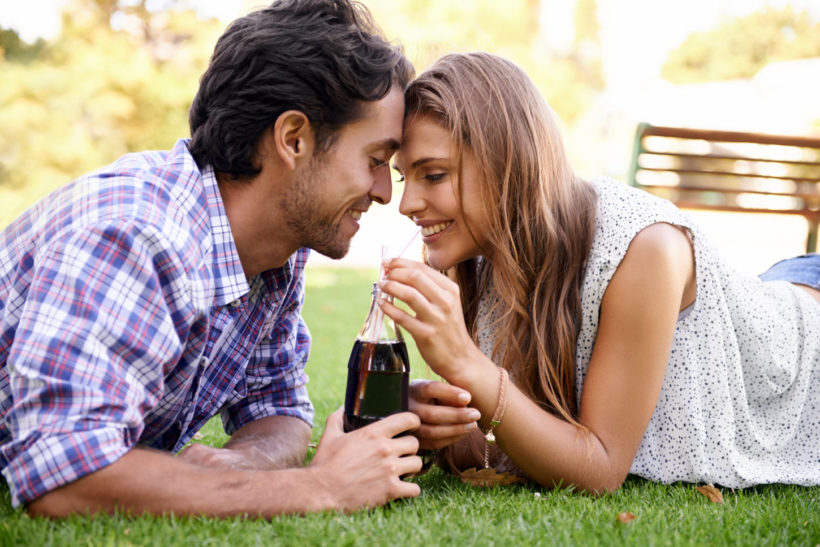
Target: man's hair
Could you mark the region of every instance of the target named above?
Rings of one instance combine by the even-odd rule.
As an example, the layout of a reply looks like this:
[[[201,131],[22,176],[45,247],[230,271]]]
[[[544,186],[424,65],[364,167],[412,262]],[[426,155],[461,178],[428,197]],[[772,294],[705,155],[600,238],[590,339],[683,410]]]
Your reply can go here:
[[[228,174],[233,179],[247,179],[260,173],[255,157],[260,136],[287,110],[298,110],[306,115],[313,127],[318,154],[328,150],[343,126],[360,119],[363,102],[381,100],[396,84],[402,91],[413,77],[413,67],[404,55],[401,45],[389,44],[364,5],[350,0],[280,0],[233,22],[219,39],[190,110],[189,121],[191,132],[190,151],[200,168],[210,164],[215,171]]]

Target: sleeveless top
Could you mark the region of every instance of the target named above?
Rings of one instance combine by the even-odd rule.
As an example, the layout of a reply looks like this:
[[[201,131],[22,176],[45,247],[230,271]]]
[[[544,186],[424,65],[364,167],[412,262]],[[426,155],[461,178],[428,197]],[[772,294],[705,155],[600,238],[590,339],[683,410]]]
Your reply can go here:
[[[578,405],[597,332],[602,297],[634,236],[648,225],[663,222],[686,228],[693,244],[696,264],[697,300],[679,316],[659,398],[630,470],[633,474],[665,484],[678,481],[712,483],[735,489],[769,482],[820,486],[820,305],[804,291],[785,281],[764,282],[755,277],[741,275],[724,262],[690,218],[668,201],[608,178],[590,181],[598,195],[595,234],[587,261],[581,296],[582,315],[576,350],[576,396]],[[494,318],[483,315],[494,297],[491,289],[480,298],[477,337],[481,351],[490,356],[494,337],[490,330]]]

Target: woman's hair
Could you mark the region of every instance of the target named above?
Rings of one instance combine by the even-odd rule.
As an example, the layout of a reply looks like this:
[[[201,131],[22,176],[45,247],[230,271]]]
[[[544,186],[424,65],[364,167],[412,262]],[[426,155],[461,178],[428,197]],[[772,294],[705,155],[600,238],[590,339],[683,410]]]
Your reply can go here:
[[[596,195],[592,186],[575,175],[566,158],[556,117],[528,76],[512,62],[484,52],[446,55],[409,85],[406,91],[406,119],[427,115],[450,132],[459,156],[459,178],[465,151],[470,151],[481,177],[480,190],[488,225],[482,228],[488,242],[482,252],[488,260],[474,259],[460,263],[453,272],[460,287],[466,322],[475,339],[478,302],[486,287],[491,286],[500,298],[496,304],[499,320],[492,327],[496,335],[492,359],[511,372],[517,386],[542,407],[578,425],[575,386],[575,350],[580,320],[580,290],[586,260],[593,238]],[[463,184],[459,184],[459,198],[463,205]],[[473,234],[476,227],[467,227]]]
[[[211,165],[215,171],[228,174],[234,179],[246,179],[258,174],[260,169],[255,160],[259,138],[283,112],[293,109],[303,112],[312,123],[319,153],[329,150],[342,126],[360,119],[363,102],[382,99],[395,84],[402,90],[413,76],[413,67],[403,54],[402,48],[387,41],[364,6],[351,0],[279,0],[269,6],[234,21],[219,39],[189,113],[191,136],[190,151],[199,166]]]

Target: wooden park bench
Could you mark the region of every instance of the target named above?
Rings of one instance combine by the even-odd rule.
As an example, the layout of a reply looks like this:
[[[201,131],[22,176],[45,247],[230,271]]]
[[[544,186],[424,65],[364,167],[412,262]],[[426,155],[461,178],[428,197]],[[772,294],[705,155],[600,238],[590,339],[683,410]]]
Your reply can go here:
[[[820,222],[820,138],[658,126],[642,123],[637,129],[629,175],[629,183],[671,201],[681,208],[704,209],[723,211],[792,214],[802,215],[808,222],[807,252],[817,252],[818,226]]]

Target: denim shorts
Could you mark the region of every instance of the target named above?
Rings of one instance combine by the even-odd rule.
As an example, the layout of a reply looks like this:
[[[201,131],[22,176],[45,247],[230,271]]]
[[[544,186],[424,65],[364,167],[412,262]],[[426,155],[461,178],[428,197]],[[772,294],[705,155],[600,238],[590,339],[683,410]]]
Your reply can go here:
[[[805,285],[820,290],[820,254],[813,253],[783,260],[775,264],[765,272],[758,277],[764,281],[782,280]]]

